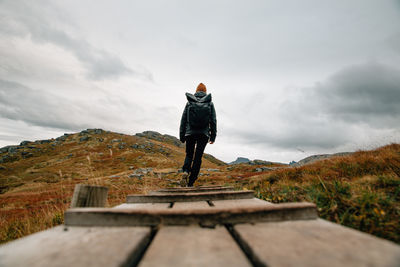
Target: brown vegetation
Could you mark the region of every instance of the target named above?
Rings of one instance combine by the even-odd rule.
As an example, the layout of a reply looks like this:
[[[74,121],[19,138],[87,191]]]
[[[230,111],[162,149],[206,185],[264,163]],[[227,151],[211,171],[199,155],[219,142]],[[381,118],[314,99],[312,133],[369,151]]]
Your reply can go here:
[[[125,202],[126,195],[136,193],[146,193],[152,190],[178,185],[179,177],[178,169],[184,160],[184,147],[169,136],[152,136],[148,138],[144,136],[132,136],[99,130],[86,130],[79,133],[43,142],[41,141],[27,143],[0,154],[0,158],[7,157],[0,165],[0,242],[6,242],[62,223],[64,210],[68,208],[75,184],[79,183],[101,185],[109,187],[108,206],[113,206]],[[258,197],[275,203],[298,201],[308,201],[316,203],[321,217],[338,223],[400,243],[400,145],[394,144],[371,151],[360,151],[350,155],[323,160],[300,167],[291,167],[279,164],[259,165],[240,164],[228,166],[211,156],[204,156],[201,174],[196,185],[231,185],[238,189],[254,189]]]

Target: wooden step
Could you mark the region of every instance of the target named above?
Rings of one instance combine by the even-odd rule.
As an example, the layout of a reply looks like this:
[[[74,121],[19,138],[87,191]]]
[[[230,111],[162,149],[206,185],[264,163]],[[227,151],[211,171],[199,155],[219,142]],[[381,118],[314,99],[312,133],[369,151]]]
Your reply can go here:
[[[171,207],[172,205],[172,203],[123,203],[112,208],[119,209],[166,209]]]
[[[400,247],[392,242],[336,224],[320,219],[316,219],[318,220],[259,223],[253,225],[247,224],[235,225],[232,229],[233,235],[238,242],[246,248],[253,258],[267,266],[297,266],[301,267],[320,266],[400,266]]]
[[[192,187],[172,188],[168,188],[162,189],[155,191],[150,192],[153,194],[166,193],[180,193],[189,192],[187,193],[194,192],[205,192],[224,191],[231,191],[235,188],[231,187],[223,187],[217,186],[219,187],[206,187],[208,188],[200,187]]]
[[[239,199],[244,199],[253,198],[255,191],[236,191],[210,192],[178,193],[161,193],[145,195],[127,195],[127,203],[154,203],[177,202],[184,202],[199,201],[216,200]]]
[[[198,208],[176,209],[172,208],[166,209],[125,209],[121,208],[117,209],[113,208],[82,208],[70,209],[65,212],[65,224],[72,226],[152,226],[161,225],[188,225],[192,224],[201,225],[212,225],[246,223],[277,221],[306,219],[317,219],[317,213],[315,204],[303,202],[301,203],[286,203],[270,205],[244,205],[233,208],[219,208],[215,207],[205,208]]]
[[[171,187],[165,188],[162,190],[166,189],[164,190],[170,190],[187,189],[201,189],[218,188],[230,188],[231,186],[212,185],[208,186],[202,186],[186,187]]]
[[[215,229],[203,228],[196,226],[191,226],[187,227],[181,226],[167,226],[160,229],[140,262],[139,267],[168,266],[180,267],[193,266],[198,266],[217,267],[221,266],[232,267],[251,266],[245,255],[241,250],[229,233],[224,227],[216,227]]]
[[[250,199],[230,200],[220,200],[210,201],[210,204],[216,207],[217,208],[235,208],[243,206],[257,206],[274,205],[273,203],[262,200],[257,198],[254,198]]]
[[[54,266],[94,267],[103,266],[134,266],[139,261],[141,253],[143,253],[151,239],[151,229],[148,227],[71,227],[59,226],[48,230],[33,234],[28,236],[0,246],[0,266],[27,266],[31,267]]]

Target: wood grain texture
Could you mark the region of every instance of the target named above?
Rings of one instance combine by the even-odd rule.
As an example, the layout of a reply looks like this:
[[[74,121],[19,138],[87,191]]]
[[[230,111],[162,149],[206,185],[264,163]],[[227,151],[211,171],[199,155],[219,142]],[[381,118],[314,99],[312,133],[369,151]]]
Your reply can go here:
[[[224,227],[218,227],[214,229],[203,228],[194,226],[187,227],[175,226],[168,226],[160,229],[145,254],[139,265],[140,267],[167,266],[172,266],[176,267],[185,266],[205,266],[209,267],[218,266],[234,267],[251,266],[245,255],[240,249],[228,232]]]
[[[221,208],[211,207],[206,209],[202,208],[184,209],[131,209],[99,208],[84,208],[70,209],[65,212],[65,225],[77,226],[155,226],[160,224],[169,225],[188,225],[192,224],[211,225],[231,224],[242,223],[290,220],[309,219],[317,219],[316,204],[302,202],[304,203],[286,203],[271,205],[248,206],[232,208]]]
[[[171,203],[123,203],[112,208],[119,209],[166,209],[170,207]]]
[[[139,255],[140,250],[144,248],[146,241],[150,234],[150,228],[144,227],[67,227],[65,232],[63,225],[54,228],[34,234],[0,246],[0,266],[27,266],[32,267],[55,266],[53,267],[63,266],[67,267],[74,266],[74,267],[123,266],[129,265],[136,255]]]
[[[71,202],[71,208],[78,207],[105,207],[107,199],[108,187],[80,184],[76,184]]]
[[[394,243],[345,227],[321,219],[308,221],[293,221],[262,223],[253,225],[247,224],[235,225],[234,229],[260,259],[269,266],[339,266],[400,266],[400,247]]]
[[[219,186],[217,187],[209,187],[205,188],[199,187],[190,187],[174,188],[170,188],[162,189],[155,191],[150,192],[154,194],[165,193],[170,193],[197,192],[204,192],[223,191],[231,191],[235,188],[231,187],[223,187]]]
[[[249,207],[256,206],[275,205],[271,203],[257,198],[253,198],[251,199],[229,200],[219,200],[211,201],[215,208],[230,208]]]
[[[205,201],[199,201],[195,202],[175,202],[172,208],[174,210],[181,210],[181,211],[197,209],[208,209],[213,208]]]
[[[145,195],[128,195],[126,203],[154,203],[177,202],[203,201],[212,200],[240,199],[246,199],[254,197],[254,191],[228,191],[220,192],[210,192],[178,193],[161,193]]]

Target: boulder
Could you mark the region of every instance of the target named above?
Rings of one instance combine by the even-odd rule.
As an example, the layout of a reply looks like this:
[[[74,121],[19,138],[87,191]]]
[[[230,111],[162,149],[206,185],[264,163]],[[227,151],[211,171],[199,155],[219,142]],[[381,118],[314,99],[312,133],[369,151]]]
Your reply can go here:
[[[89,131],[87,130],[82,130],[79,134],[79,136],[81,136],[89,134]]]
[[[22,151],[21,154],[22,157],[25,158],[29,158],[34,156],[33,153],[25,151]]]
[[[20,144],[20,146],[25,146],[33,142],[29,141],[22,141]]]
[[[19,159],[19,157],[15,155],[5,155],[0,158],[0,163],[4,163],[11,162],[15,161]]]
[[[144,174],[141,174],[133,173],[131,174],[127,177],[132,178],[138,178],[140,181],[144,176]]]
[[[82,137],[79,139],[80,142],[84,142],[89,140],[90,138],[90,137],[86,135]]]

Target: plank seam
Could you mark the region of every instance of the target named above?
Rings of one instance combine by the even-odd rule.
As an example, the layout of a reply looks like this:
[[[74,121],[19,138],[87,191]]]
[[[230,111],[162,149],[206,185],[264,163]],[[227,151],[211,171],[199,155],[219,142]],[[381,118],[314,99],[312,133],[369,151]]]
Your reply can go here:
[[[210,200],[205,201],[207,202],[210,207],[215,207],[215,204]]]
[[[138,266],[148,248],[149,247],[158,231],[158,227],[152,227],[150,233],[146,237],[141,240],[136,249],[134,249],[130,255],[122,265],[121,263],[121,267],[134,267]]]
[[[226,224],[225,226],[227,230],[231,235],[232,237],[244,253],[253,266],[254,267],[268,267],[268,265],[259,258],[250,246],[240,235],[234,228],[232,224]]]

